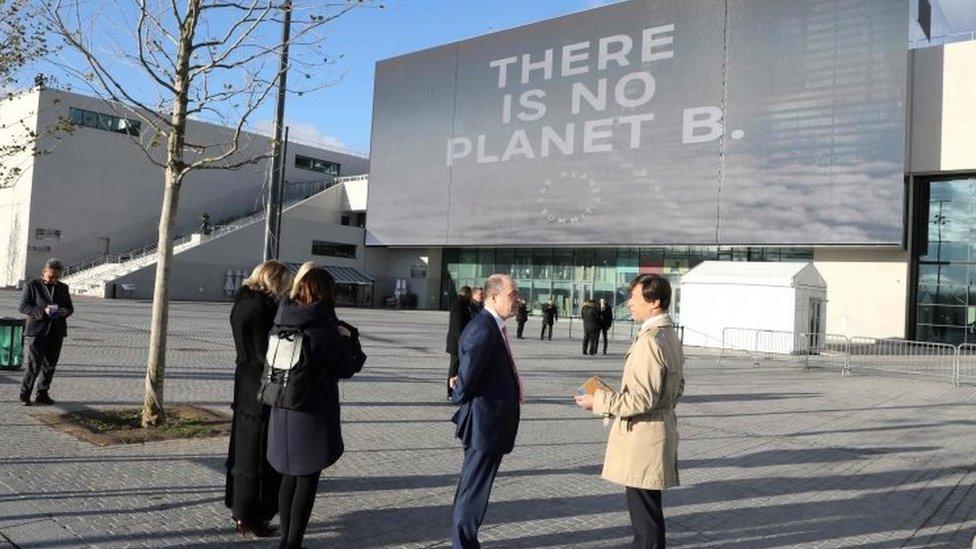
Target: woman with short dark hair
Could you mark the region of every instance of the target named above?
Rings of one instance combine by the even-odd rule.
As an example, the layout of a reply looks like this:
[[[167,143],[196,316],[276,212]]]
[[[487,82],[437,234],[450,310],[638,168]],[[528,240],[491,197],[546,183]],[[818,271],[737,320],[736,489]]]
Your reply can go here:
[[[277,512],[277,498],[281,477],[266,461],[266,449],[270,408],[262,404],[257,397],[260,386],[268,340],[278,308],[279,301],[290,289],[292,277],[287,267],[278,261],[268,261],[257,266],[243,283],[229,316],[237,354],[234,384],[232,427],[228,452],[225,503],[231,509],[237,532],[243,536],[269,537],[275,533],[269,522]]]
[[[335,463],[343,453],[344,447],[341,431],[338,379],[351,377],[358,369],[356,357],[341,338],[350,336],[349,331],[339,326],[334,307],[335,284],[328,272],[320,268],[312,268],[298,281],[293,290],[294,301],[286,301],[279,308],[274,330],[301,331],[307,342],[307,362],[317,373],[311,405],[301,411],[278,407],[272,408],[269,437],[268,460],[283,477],[279,494],[279,507],[282,535],[279,549],[300,549],[314,503],[321,471]]]
[[[631,282],[628,305],[633,319],[643,322],[639,334],[628,352],[619,391],[597,389],[593,395],[576,396],[578,406],[612,421],[602,476],[609,481],[626,486],[626,498],[634,532],[633,549],[664,549],[666,540],[661,491],[679,485],[677,462],[678,433],[674,409],[684,389],[683,365],[684,359],[681,342],[667,313],[671,300],[671,288],[667,279],[659,275],[640,275]]]

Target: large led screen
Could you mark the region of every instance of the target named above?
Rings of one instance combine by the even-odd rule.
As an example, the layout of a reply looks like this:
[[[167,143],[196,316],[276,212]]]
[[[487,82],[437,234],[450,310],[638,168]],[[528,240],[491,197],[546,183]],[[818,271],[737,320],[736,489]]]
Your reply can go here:
[[[908,0],[633,0],[386,60],[377,64],[368,205],[368,243],[386,245],[537,245],[720,244],[789,245],[838,244],[899,245],[903,239]]]

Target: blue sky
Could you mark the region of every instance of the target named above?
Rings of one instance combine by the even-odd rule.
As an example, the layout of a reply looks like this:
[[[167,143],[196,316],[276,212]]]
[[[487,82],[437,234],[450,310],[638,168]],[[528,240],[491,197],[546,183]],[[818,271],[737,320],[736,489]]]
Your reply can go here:
[[[390,0],[385,10],[361,10],[338,19],[327,32],[331,45],[326,47],[333,55],[345,54],[342,68],[347,72],[337,85],[306,97],[289,97],[286,116],[292,136],[337,144],[361,152],[369,152],[374,64],[379,60],[491,32],[611,3],[610,1],[581,0]],[[270,111],[261,119],[269,123],[271,116]]]

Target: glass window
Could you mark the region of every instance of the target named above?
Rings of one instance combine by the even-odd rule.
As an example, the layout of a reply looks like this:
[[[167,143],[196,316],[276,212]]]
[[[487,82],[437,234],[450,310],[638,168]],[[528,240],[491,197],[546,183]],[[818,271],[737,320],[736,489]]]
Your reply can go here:
[[[334,176],[340,176],[341,165],[337,163],[300,155],[295,155],[295,167],[301,169],[307,170]]]
[[[555,249],[553,257],[553,267],[552,278],[555,280],[572,280],[573,272],[574,253],[572,249]]]
[[[538,279],[548,279],[552,278],[552,255],[553,249],[534,249],[532,257],[533,259],[533,278]]]
[[[80,126],[133,136],[138,136],[140,132],[141,122],[124,118],[90,111],[73,107],[69,107],[69,118],[73,124]]]
[[[355,258],[357,245],[346,244],[327,241],[313,240],[311,252],[312,255],[323,256],[347,258]]]

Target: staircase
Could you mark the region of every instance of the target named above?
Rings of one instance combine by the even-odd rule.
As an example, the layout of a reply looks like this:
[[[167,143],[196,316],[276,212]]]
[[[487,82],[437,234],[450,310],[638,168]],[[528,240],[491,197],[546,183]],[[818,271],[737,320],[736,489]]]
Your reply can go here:
[[[70,294],[104,298],[110,295],[110,284],[121,277],[155,264],[157,259],[158,244],[153,243],[119,254],[113,254],[92,257],[67,267],[61,280],[69,286]],[[173,245],[173,256],[250,225],[265,221],[265,211],[261,208],[238,217],[221,221],[219,225],[213,227],[211,234],[194,233],[175,239]],[[310,194],[282,202],[282,211],[327,191],[336,185],[331,181]]]

